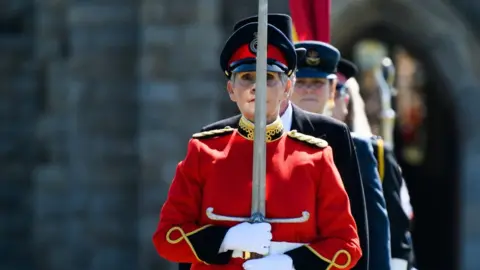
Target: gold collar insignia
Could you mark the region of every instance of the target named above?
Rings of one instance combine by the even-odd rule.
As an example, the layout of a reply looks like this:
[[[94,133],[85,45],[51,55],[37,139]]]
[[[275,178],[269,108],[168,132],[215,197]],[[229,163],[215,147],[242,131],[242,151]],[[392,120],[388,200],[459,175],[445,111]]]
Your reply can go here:
[[[266,126],[266,142],[271,142],[277,140],[282,136],[284,132],[283,125],[280,118],[277,118],[274,122]],[[254,138],[254,123],[250,122],[249,120],[242,116],[239,122],[238,131],[241,136],[249,140],[253,140]]]

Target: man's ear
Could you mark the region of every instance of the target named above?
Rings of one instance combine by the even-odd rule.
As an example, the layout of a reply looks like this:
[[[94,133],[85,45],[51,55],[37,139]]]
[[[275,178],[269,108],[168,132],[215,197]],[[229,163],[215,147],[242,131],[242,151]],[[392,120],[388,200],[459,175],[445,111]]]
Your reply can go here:
[[[285,90],[284,94],[286,99],[290,98],[291,95],[293,90],[293,81],[290,79],[288,79],[285,86]]]
[[[231,100],[234,102],[236,102],[236,98],[234,94],[234,89],[232,80],[229,80],[227,83],[227,91]]]

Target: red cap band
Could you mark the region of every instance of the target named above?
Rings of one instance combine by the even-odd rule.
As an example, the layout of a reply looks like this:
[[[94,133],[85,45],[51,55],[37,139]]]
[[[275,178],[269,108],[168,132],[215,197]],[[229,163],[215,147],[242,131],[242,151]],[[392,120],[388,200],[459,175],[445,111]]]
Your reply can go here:
[[[256,58],[256,54],[255,54],[250,50],[250,46],[249,44],[245,44],[235,51],[231,57],[228,63],[228,65],[229,65],[234,62],[244,59],[251,58]],[[267,58],[275,60],[287,66],[287,61],[284,55],[280,49],[274,46],[269,44],[267,47]]]

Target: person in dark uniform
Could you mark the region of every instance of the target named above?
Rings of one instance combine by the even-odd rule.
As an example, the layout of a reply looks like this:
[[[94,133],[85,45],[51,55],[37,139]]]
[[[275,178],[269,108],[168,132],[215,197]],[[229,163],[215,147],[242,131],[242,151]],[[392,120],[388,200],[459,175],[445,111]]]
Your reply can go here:
[[[386,201],[390,228],[391,250],[392,260],[391,264],[392,270],[404,270],[411,269],[413,265],[413,250],[410,232],[410,220],[412,215],[411,206],[409,202],[408,192],[399,166],[393,152],[391,146],[385,144],[380,136],[370,136],[370,141],[373,147],[375,157],[378,164],[379,176],[383,185],[383,193]],[[336,106],[348,108],[343,116],[339,114],[340,120],[346,121],[351,127],[354,120],[353,106],[360,101],[350,96],[348,86],[357,74],[358,70],[355,64],[343,58],[338,65],[337,75],[338,79],[336,97]]]
[[[332,99],[334,98],[337,81],[337,76],[341,76],[341,74],[336,74],[337,65],[340,59],[340,52],[334,47],[328,43],[313,41],[304,41],[294,44],[298,48],[304,48],[307,50],[305,58],[298,63],[298,69],[296,73],[297,79],[294,93],[292,96],[292,102],[303,109],[316,112],[322,112],[328,114],[332,108]],[[355,146],[365,193],[369,231],[370,257],[369,266],[371,270],[386,270],[390,269],[390,259],[389,222],[387,214],[386,205],[376,162],[371,143],[369,137],[362,137],[352,133],[353,142]]]
[[[170,261],[192,263],[191,270],[273,270],[352,269],[362,255],[355,222],[350,210],[350,201],[334,162],[332,150],[325,140],[306,135],[294,130],[286,132],[279,116],[281,102],[287,98],[291,88],[291,82],[285,79],[295,71],[297,58],[294,45],[274,26],[268,25],[268,57],[267,73],[257,76],[267,76],[266,137],[266,182],[264,187],[268,198],[265,211],[267,222],[251,223],[252,172],[255,126],[256,38],[258,23],[248,23],[233,33],[226,43],[220,57],[222,70],[230,79],[227,84],[228,95],[242,113],[236,128],[226,127],[194,134],[189,142],[185,159],[179,163],[166,200],[161,210],[159,223],[153,237],[153,243],[159,255]],[[252,258],[251,253],[263,255]]]
[[[330,117],[305,111],[287,100],[282,104],[280,112],[282,122],[285,130],[295,130],[308,135],[326,140],[333,149],[334,161],[338,169],[351,202],[351,211],[356,223],[361,246],[363,254],[359,261],[353,269],[364,270],[368,270],[369,254],[369,250],[368,225],[363,184],[361,179],[357,157],[353,142],[348,128],[345,124]],[[291,19],[288,15],[280,14],[270,14],[267,21],[275,25],[281,25],[281,31],[292,41]],[[214,130],[228,126],[236,128],[241,115],[237,115],[232,117],[215,122],[202,128],[202,131]],[[236,24],[235,29],[239,28],[247,22],[255,21],[257,17],[252,17],[241,21]],[[294,77],[291,76],[286,79],[292,82]],[[297,52],[303,49],[297,47]]]

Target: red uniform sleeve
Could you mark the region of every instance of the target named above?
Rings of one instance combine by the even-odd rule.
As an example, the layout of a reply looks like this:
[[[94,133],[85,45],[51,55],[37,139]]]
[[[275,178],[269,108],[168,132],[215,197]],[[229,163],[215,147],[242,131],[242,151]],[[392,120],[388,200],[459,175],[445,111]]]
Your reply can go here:
[[[202,199],[202,191],[203,185],[199,173],[200,166],[199,161],[200,160],[199,140],[193,139],[189,141],[186,158],[178,164],[175,175],[170,188],[167,199],[161,210],[159,223],[156,231],[153,237],[153,242],[159,255],[170,261],[192,263],[202,262],[206,264],[227,264],[231,257],[231,252],[218,253],[228,228],[224,227],[200,224]]]
[[[345,190],[340,176],[334,164],[331,147],[327,147],[323,152],[322,158],[317,164],[321,173],[317,193],[317,208],[316,219],[318,234],[318,238],[310,243],[286,253],[292,258],[296,270],[325,269],[331,270],[336,269],[350,269],[355,266],[362,254],[359,242],[356,225],[351,213],[348,196]]]

